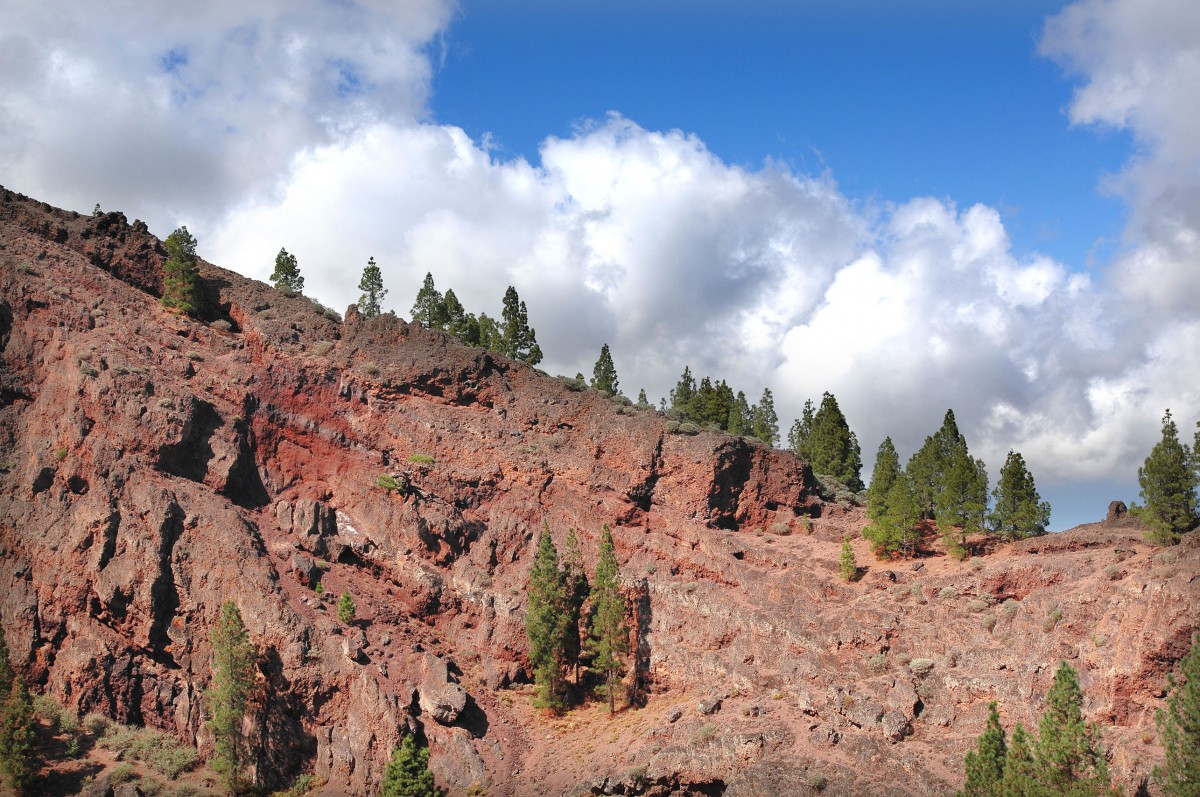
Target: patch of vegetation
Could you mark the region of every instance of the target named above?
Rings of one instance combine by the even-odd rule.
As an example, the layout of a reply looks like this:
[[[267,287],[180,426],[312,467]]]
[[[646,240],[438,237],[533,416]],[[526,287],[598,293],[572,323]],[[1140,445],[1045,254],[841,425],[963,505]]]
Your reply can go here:
[[[1055,605],[1047,614],[1042,625],[1042,629],[1044,633],[1048,633],[1054,629],[1063,616],[1061,609]]]
[[[331,351],[334,346],[334,342],[323,340],[314,344],[312,351],[316,356],[326,356]]]
[[[706,744],[715,739],[719,731],[718,727],[712,723],[704,723],[696,732],[692,740],[698,744]]]
[[[377,486],[383,489],[391,491],[402,491],[408,488],[406,481],[403,477],[398,477],[385,473],[379,476],[377,480]]]
[[[143,762],[168,779],[174,780],[197,765],[199,758],[197,751],[166,734],[155,730],[125,726],[109,726],[106,733],[98,742],[99,746],[137,761]]]
[[[435,459],[432,455],[415,453],[409,456],[408,461],[413,464],[431,465],[435,463]]]

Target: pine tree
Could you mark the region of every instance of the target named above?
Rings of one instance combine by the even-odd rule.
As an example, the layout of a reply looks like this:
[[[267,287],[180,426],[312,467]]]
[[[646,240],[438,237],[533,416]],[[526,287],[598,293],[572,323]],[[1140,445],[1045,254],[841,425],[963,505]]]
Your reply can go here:
[[[402,740],[400,746],[394,749],[391,759],[386,769],[380,792],[380,797],[444,797],[446,791],[437,787],[432,772],[428,770],[429,749],[419,744],[414,735],[408,734]]]
[[[8,682],[0,707],[0,781],[16,792],[24,792],[31,784],[38,770],[37,756],[35,751],[36,725],[31,697],[21,676],[17,675]]]
[[[1038,736],[1034,754],[1038,784],[1054,794],[1071,795],[1107,795],[1112,793],[1105,758],[1099,744],[1099,731],[1094,724],[1085,723],[1082,717],[1083,696],[1079,684],[1077,671],[1064,661],[1056,672],[1054,682],[1047,696],[1047,708],[1040,720]]]
[[[478,321],[478,339],[477,344],[489,351],[500,351],[503,344],[500,329],[495,320],[483,312],[479,314]]]
[[[250,759],[249,741],[244,732],[245,721],[251,700],[255,677],[255,650],[250,641],[240,613],[235,603],[231,601],[223,604],[212,635],[214,660],[213,669],[213,686],[204,694],[210,718],[209,728],[213,734],[215,750],[211,765],[221,778],[223,786],[231,794],[237,794],[243,787],[243,768]]]
[[[692,401],[696,394],[696,384],[689,367],[685,366],[684,370],[676,386],[670,393],[670,409],[682,414],[686,417],[689,411]]]
[[[501,338],[498,352],[508,357],[535,365],[542,360],[542,352],[536,340],[536,330],[529,327],[527,309],[525,303],[519,299],[517,292],[513,286],[508,286],[504,296],[501,320]]]
[[[975,751],[968,752],[965,759],[966,779],[963,790],[958,793],[958,797],[999,797],[1005,770],[1007,748],[1004,730],[1001,725],[997,708],[997,703],[993,701],[989,706],[989,715],[984,732],[980,737]]]
[[[467,312],[452,289],[447,289],[444,298],[444,303],[446,319],[445,330],[460,339],[464,344],[474,346],[481,345],[480,330],[480,324],[474,315]]]
[[[637,406],[643,409],[648,408],[651,406],[644,388],[640,388],[637,399]]]
[[[850,536],[846,535],[843,539],[841,546],[839,564],[840,575],[843,580],[848,582],[854,580],[857,575],[857,566]]]
[[[619,572],[612,535],[607,523],[602,530],[599,556],[592,587],[592,601],[594,609],[591,627],[591,648],[594,655],[594,666],[604,674],[610,713],[615,713],[615,695],[618,680],[624,672],[623,657],[629,653],[629,629],[625,620],[627,609],[626,601],[621,589]]]
[[[338,618],[344,624],[349,625],[353,623],[356,617],[356,607],[351,595],[348,591],[341,593],[337,607]]]
[[[558,555],[547,523],[540,534],[530,576],[526,622],[527,635],[530,643],[530,656],[537,693],[536,706],[560,711],[564,703],[564,684],[562,669],[565,658],[564,644],[567,622],[565,586],[558,562]]]
[[[363,292],[358,303],[358,310],[363,317],[368,319],[378,316],[381,312],[381,303],[388,291],[384,288],[381,271],[373,257],[370,257],[360,279],[358,289]]]
[[[815,422],[815,413],[812,399],[807,399],[804,405],[801,417],[796,420],[789,431],[788,438],[789,447],[801,458],[807,461],[811,461],[811,455],[809,444]]]
[[[2,704],[7,697],[9,689],[16,674],[12,668],[9,656],[9,652],[2,627],[0,627],[0,704]]]
[[[1144,521],[1147,526],[1150,539],[1159,544],[1176,544],[1183,534],[1195,527],[1198,522],[1196,492],[1198,478],[1192,452],[1187,445],[1180,442],[1176,425],[1168,408],[1164,416],[1162,426],[1162,439],[1156,444],[1138,472],[1141,495],[1145,503]]]
[[[778,443],[779,435],[778,417],[774,405],[773,396],[769,388],[764,388],[762,396],[753,411],[752,436],[773,447]]]
[[[945,475],[956,450],[966,448],[965,440],[958,429],[953,411],[948,409],[945,414],[942,425],[936,433],[927,437],[921,448],[910,458],[906,471],[912,481],[913,492],[922,516],[928,519],[938,518],[938,500],[944,489]]]
[[[898,454],[890,437],[886,437],[878,449],[870,483],[866,495],[868,519],[876,521],[887,512],[887,496],[900,473],[900,468]]]
[[[594,366],[591,387],[612,396],[618,394],[618,379],[616,370],[613,362],[608,344],[604,343],[601,348],[599,357]]]
[[[562,562],[561,578],[564,586],[565,610],[563,647],[565,664],[574,670],[577,684],[579,675],[579,659],[582,652],[581,625],[583,607],[590,594],[590,587],[584,568],[582,552],[574,528],[570,528],[567,534]]]
[[[912,555],[920,538],[920,513],[914,494],[911,482],[906,472],[900,470],[885,499],[886,508],[879,518],[867,526],[863,531],[863,536],[872,542],[875,555],[882,557],[901,552]]]
[[[1045,534],[1050,515],[1050,504],[1041,501],[1032,475],[1027,469],[1022,455],[1010,449],[993,493],[994,509],[990,517],[992,529],[1003,539],[1010,540]]]
[[[163,266],[163,294],[161,300],[162,305],[192,316],[199,310],[199,274],[196,251],[197,241],[188,231],[186,226],[181,226],[172,232],[166,239],[167,259]]]
[[[422,286],[417,295],[411,311],[412,323],[416,323],[424,328],[445,329],[450,321],[450,315],[447,301],[435,287],[433,278],[431,273],[427,273]]]
[[[302,294],[304,279],[300,274],[296,257],[288,252],[285,248],[281,248],[275,259],[275,267],[270,279],[276,290],[291,294]]]
[[[830,392],[824,392],[820,407],[813,418],[811,430],[805,437],[805,447],[811,467],[816,473],[833,477],[853,491],[862,490],[861,475],[861,453],[856,438],[850,430],[845,418],[838,405],[836,398]]]
[[[1003,775],[998,794],[1002,797],[1055,797],[1039,786],[1037,778],[1037,769],[1032,750],[1034,741],[1022,725],[1018,724],[1011,735],[1004,761]]]
[[[728,432],[733,435],[745,435],[750,433],[752,424],[752,411],[743,391],[738,390],[729,414]]]
[[[1154,779],[1168,797],[1200,797],[1200,633],[1193,638],[1192,650],[1180,660],[1179,670],[1185,681],[1180,685],[1173,673],[1168,675],[1169,694],[1165,710],[1157,709],[1155,718],[1165,753],[1163,765],[1155,768]]]

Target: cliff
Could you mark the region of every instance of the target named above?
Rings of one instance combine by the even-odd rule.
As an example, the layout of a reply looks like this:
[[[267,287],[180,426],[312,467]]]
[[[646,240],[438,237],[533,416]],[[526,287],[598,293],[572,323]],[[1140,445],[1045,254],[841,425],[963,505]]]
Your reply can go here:
[[[202,262],[205,307],[198,320],[171,314],[158,303],[163,246],[141,225],[114,213],[83,218],[0,189],[0,618],[16,664],[38,688],[71,706],[165,729],[206,750],[201,697],[210,677],[210,629],[222,601],[236,600],[260,655],[262,778],[276,788],[307,766],[350,795],[371,793],[403,728],[421,729],[432,747],[431,767],[455,795],[480,786],[493,795],[602,793],[784,795],[824,788],[825,794],[950,794],[961,783],[962,757],[981,731],[988,701],[999,700],[1006,725],[1034,725],[1059,660],[1080,669],[1087,717],[1102,724],[1115,775],[1134,785],[1160,756],[1152,723],[1169,671],[1200,624],[1200,545],[1194,533],[1175,549],[1153,549],[1132,526],[1099,525],[992,549],[961,564],[942,556],[878,563],[855,536],[863,579],[848,585],[837,578],[838,543],[865,523],[861,509],[823,500],[807,465],[785,452],[717,433],[673,434],[658,411],[636,409],[391,316],[346,317]],[[605,523],[613,529],[636,640],[627,685],[640,703],[609,718],[606,707],[586,706],[554,719],[532,710],[524,632],[525,592],[537,531],[548,524],[560,546],[575,527],[590,571]],[[360,622],[348,629],[335,616],[336,595],[351,592]],[[380,488],[381,473],[403,478],[403,491]]]

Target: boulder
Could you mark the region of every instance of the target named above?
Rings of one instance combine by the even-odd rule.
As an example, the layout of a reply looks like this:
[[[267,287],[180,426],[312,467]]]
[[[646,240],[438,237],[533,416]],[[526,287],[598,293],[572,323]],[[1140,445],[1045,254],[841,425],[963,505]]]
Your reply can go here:
[[[448,665],[444,659],[427,652],[424,657],[425,675],[419,687],[419,704],[423,712],[427,713],[442,725],[451,725],[456,721],[466,707],[469,695],[461,685],[450,680]]]

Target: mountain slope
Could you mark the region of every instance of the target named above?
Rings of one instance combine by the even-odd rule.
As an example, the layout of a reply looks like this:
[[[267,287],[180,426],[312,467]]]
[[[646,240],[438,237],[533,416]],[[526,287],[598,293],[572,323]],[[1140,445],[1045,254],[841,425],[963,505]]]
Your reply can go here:
[[[806,465],[787,453],[716,433],[672,434],[659,412],[637,410],[391,316],[337,319],[314,304],[202,262],[206,306],[198,321],[170,314],[157,302],[163,249],[144,227],[117,214],[82,217],[0,190],[0,617],[16,663],[38,686],[68,704],[169,730],[208,749],[200,698],[210,676],[210,627],[223,600],[237,600],[261,656],[263,780],[278,787],[306,766],[352,794],[370,794],[403,727],[423,730],[439,780],[458,795],[477,785],[494,795],[605,793],[784,795],[823,786],[829,794],[951,794],[961,778],[961,757],[981,730],[988,700],[999,699],[1006,724],[1034,724],[1058,660],[1070,660],[1081,672],[1088,716],[1107,726],[1114,773],[1133,784],[1160,755],[1148,730],[1168,671],[1199,624],[1197,535],[1168,552],[1149,547],[1133,529],[1101,526],[1007,546],[969,561],[874,562],[857,539],[864,579],[849,586],[836,579],[839,540],[865,523],[861,510],[824,501]],[[577,528],[590,572],[603,523],[612,525],[637,639],[628,685],[645,705],[610,716],[596,705],[550,719],[530,709],[523,610],[534,538],[546,522],[561,547],[569,528]],[[333,602],[344,590],[353,595],[361,622],[352,629],[338,622]],[[403,492],[377,486],[385,472],[408,482]]]

